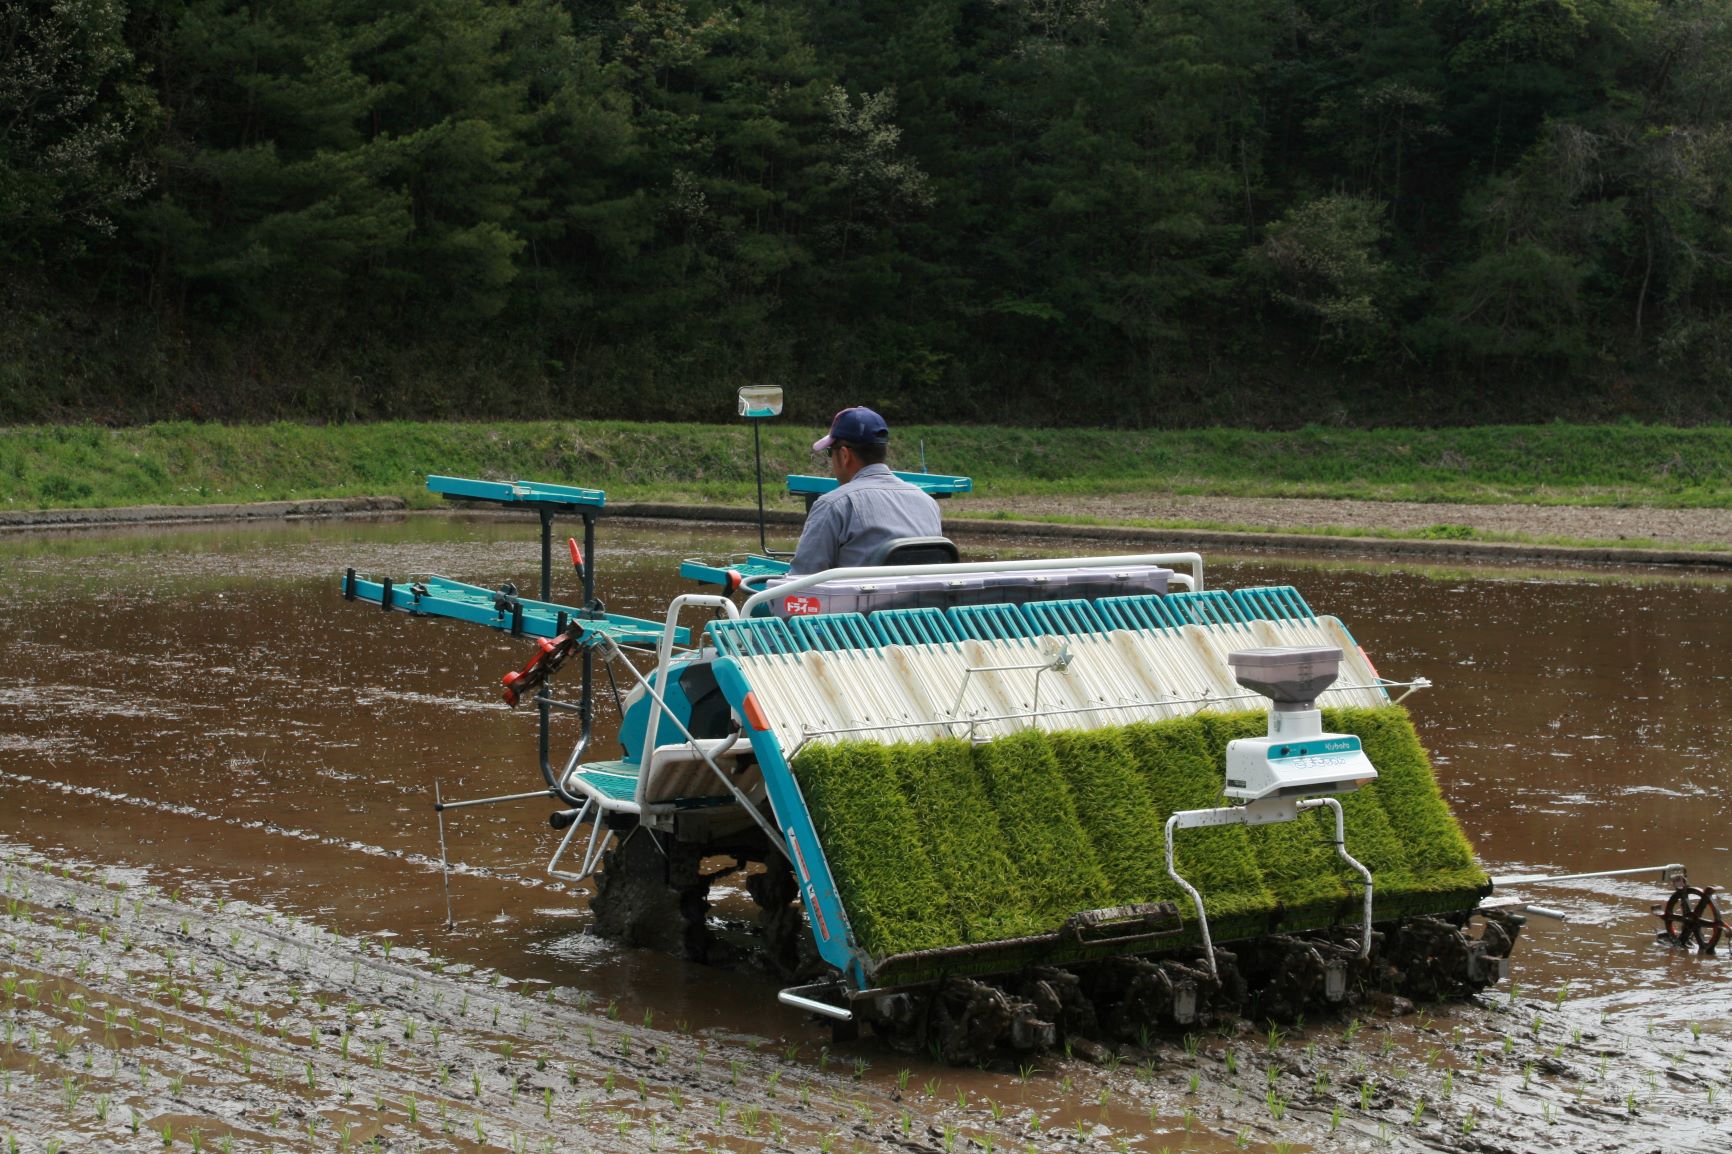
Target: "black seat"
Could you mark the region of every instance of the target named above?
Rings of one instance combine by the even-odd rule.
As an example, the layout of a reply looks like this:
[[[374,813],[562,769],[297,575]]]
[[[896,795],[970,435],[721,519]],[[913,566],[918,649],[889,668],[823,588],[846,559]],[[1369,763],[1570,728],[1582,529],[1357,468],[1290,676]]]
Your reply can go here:
[[[884,543],[866,564],[874,566],[890,566],[953,563],[959,562],[959,553],[956,544],[943,536],[894,538]]]

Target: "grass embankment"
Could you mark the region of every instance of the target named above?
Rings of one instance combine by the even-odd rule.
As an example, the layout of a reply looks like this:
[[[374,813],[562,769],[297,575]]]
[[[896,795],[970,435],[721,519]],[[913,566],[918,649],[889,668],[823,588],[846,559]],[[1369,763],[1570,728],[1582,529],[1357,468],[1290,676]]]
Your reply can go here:
[[[1163,825],[1172,811],[1220,805],[1226,743],[1265,732],[1264,713],[1252,711],[1160,721],[1086,733],[1027,732],[974,747],[961,740],[882,746],[856,742],[808,747],[794,765],[861,945],[878,958],[907,951],[992,942],[1047,933],[1081,910],[1165,900],[1177,902],[1189,924],[1190,901],[1164,871]],[[1373,870],[1378,915],[1471,907],[1485,878],[1437,786],[1428,760],[1402,708],[1326,710],[1328,729],[1360,735],[1380,779],[1344,799],[1348,850]],[[1333,817],[1321,810],[1285,824],[1187,831],[1176,840],[1178,869],[1200,888],[1220,941],[1271,929],[1324,925],[1357,917],[1358,880],[1331,848]]]
[[[994,497],[1156,493],[1431,501],[1724,507],[1732,504],[1732,428],[1554,425],[1427,430],[1310,428],[1296,431],[1021,429],[950,426],[897,428],[893,465],[917,468],[922,440],[930,470],[971,475],[979,491]],[[544,480],[604,488],[612,500],[711,501],[744,504],[754,499],[752,433],[741,421],[709,425],[573,421],[483,424],[401,422],[346,426],[160,424],[133,428],[35,427],[0,428],[0,509],[207,503],[362,495],[398,495],[419,506],[436,504],[423,486],[427,473]],[[767,494],[795,508],[780,492],[785,473],[824,471],[808,450],[815,429],[774,422],[763,428]],[[949,511],[969,515],[966,499]]]

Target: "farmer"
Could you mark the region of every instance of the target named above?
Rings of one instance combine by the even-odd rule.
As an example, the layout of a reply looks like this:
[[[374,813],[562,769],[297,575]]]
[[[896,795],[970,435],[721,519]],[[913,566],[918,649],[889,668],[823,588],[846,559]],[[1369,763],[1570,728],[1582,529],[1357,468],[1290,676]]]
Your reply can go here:
[[[936,500],[919,488],[896,477],[886,465],[889,431],[883,418],[868,408],[857,406],[837,412],[827,434],[814,443],[813,450],[827,452],[839,487],[818,497],[810,509],[789,572],[797,576],[832,568],[867,564],[888,540],[911,537],[932,537],[941,535],[941,518]]]

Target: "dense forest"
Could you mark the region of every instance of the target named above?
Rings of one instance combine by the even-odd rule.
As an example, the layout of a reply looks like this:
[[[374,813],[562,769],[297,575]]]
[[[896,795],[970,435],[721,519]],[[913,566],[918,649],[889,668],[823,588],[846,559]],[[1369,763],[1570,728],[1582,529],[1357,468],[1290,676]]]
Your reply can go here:
[[[1548,418],[1724,421],[1732,408],[1732,11],[1727,0],[130,0],[126,0],[0,0],[0,420],[533,415],[724,418],[737,383],[784,383],[808,415],[863,399],[900,418],[1111,424],[1445,423]]]

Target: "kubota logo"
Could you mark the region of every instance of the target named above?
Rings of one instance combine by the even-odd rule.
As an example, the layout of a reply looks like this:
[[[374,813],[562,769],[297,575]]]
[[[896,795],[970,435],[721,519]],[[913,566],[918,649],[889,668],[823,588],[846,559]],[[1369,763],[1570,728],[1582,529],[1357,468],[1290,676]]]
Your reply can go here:
[[[796,596],[785,597],[784,604],[785,611],[790,615],[813,615],[822,613],[822,608],[819,598],[812,596]]]

